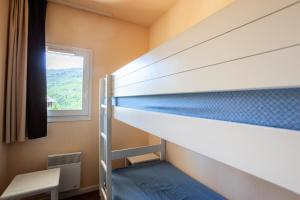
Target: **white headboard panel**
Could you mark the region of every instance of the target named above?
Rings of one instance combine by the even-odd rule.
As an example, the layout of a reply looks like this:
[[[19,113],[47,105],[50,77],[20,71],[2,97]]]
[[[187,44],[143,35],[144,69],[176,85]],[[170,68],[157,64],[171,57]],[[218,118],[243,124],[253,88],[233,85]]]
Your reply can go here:
[[[147,54],[130,63],[114,73],[113,96],[126,96],[152,94],[195,92],[222,90],[228,90],[262,88],[293,87],[300,86],[300,80],[296,74],[299,70],[299,59],[290,56],[299,55],[300,37],[300,1],[280,0],[259,1],[255,0],[238,0],[220,12],[210,17],[171,41],[151,51]],[[218,83],[212,80],[218,78]]]

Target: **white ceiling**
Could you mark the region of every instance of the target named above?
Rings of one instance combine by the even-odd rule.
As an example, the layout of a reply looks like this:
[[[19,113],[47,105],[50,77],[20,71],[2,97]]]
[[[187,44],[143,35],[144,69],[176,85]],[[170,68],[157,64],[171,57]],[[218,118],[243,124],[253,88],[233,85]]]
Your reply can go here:
[[[145,26],[149,26],[158,18],[168,10],[177,0],[49,0],[52,2],[63,4],[73,7],[96,13],[102,15],[115,18]]]

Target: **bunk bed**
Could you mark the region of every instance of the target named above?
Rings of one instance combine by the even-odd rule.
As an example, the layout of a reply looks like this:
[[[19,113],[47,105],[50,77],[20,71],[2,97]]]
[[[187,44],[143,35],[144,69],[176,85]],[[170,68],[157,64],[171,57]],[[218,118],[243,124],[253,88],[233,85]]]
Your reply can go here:
[[[100,110],[100,190],[105,199],[122,199],[119,194],[134,194],[138,190],[143,195],[147,194],[147,198],[138,197],[135,199],[169,199],[168,197],[152,196],[156,191],[148,193],[149,187],[143,190],[141,185],[150,184],[150,188],[157,186],[156,173],[164,173],[154,166],[167,166],[173,168],[165,161],[165,142],[169,141],[260,178],[299,194],[300,192],[300,124],[300,0],[237,0],[229,6],[206,19],[180,35],[126,65],[101,81]],[[161,138],[161,143],[156,145],[111,151],[111,121],[112,117]],[[152,152],[160,152],[161,161],[112,171],[111,164],[113,160]],[[196,190],[203,194],[211,194],[202,199],[220,199],[224,198],[199,183]],[[136,174],[149,174],[148,179],[141,180]],[[191,184],[195,184],[194,180],[187,177]],[[178,176],[183,176],[182,172],[177,170]],[[186,190],[186,194],[193,194],[194,192]],[[184,186],[173,185],[179,189]],[[165,179],[168,185],[167,177],[159,176]],[[133,196],[123,199],[134,199]]]

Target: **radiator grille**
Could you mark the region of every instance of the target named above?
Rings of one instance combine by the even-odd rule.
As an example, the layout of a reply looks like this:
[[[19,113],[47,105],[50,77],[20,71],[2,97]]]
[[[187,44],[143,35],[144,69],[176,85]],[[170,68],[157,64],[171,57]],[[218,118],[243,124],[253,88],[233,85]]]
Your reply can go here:
[[[81,152],[77,152],[75,153],[61,154],[53,155],[49,155],[48,158],[48,166],[55,166],[68,164],[75,163],[80,163],[81,161]]]

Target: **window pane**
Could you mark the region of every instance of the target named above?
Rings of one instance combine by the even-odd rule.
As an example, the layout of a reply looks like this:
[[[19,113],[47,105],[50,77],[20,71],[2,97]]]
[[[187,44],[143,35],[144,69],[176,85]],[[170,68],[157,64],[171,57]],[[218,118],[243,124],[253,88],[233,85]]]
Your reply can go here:
[[[84,57],[62,52],[47,51],[46,55],[47,77],[47,92],[48,110],[82,110],[82,101],[83,79],[83,75]]]

